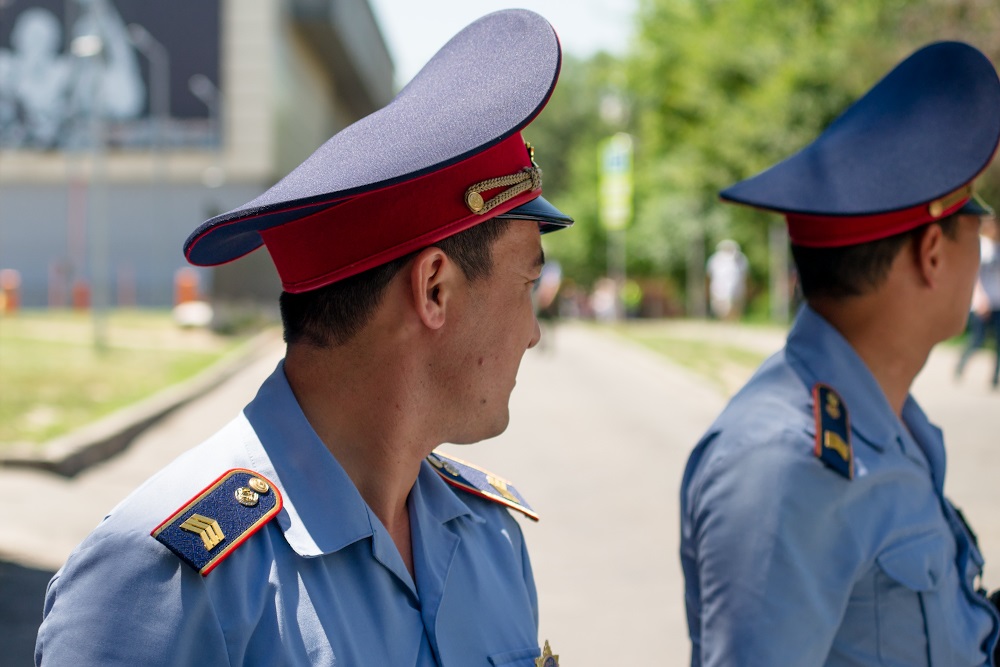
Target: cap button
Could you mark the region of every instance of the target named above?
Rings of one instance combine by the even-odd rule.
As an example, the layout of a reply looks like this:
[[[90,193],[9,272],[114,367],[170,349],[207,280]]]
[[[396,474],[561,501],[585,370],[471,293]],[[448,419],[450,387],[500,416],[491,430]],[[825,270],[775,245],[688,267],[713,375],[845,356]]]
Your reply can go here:
[[[473,191],[466,194],[466,203],[469,209],[474,213],[478,213],[483,210],[485,203],[480,193]]]

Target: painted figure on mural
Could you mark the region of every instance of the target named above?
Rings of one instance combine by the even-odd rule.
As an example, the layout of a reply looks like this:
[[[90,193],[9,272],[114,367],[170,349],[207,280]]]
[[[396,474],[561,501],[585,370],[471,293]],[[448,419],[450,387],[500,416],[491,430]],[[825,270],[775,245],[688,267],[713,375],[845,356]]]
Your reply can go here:
[[[77,0],[79,12],[70,32],[68,43],[64,49],[63,33],[59,18],[49,10],[39,7],[28,8],[17,15],[10,36],[10,48],[0,50],[0,145],[9,148],[41,148],[68,147],[88,143],[92,140],[89,122],[96,118],[116,120],[137,118],[143,111],[146,92],[135,50],[130,41],[127,28],[111,0]]]

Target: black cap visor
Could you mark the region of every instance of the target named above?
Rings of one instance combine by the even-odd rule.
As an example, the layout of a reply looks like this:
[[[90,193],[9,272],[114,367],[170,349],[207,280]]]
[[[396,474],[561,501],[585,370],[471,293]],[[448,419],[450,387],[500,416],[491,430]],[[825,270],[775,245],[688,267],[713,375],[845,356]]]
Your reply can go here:
[[[569,227],[574,223],[573,219],[556,208],[541,196],[496,217],[498,218],[536,221],[542,234],[548,233]]]

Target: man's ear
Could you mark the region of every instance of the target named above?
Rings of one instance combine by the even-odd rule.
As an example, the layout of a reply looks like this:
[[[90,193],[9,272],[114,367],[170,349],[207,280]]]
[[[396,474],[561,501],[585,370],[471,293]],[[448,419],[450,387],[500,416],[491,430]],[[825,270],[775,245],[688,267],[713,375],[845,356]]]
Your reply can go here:
[[[915,239],[913,250],[918,275],[924,285],[932,288],[938,284],[944,260],[944,245],[947,240],[941,225],[933,223],[926,226],[922,233]]]
[[[443,251],[436,247],[429,247],[419,253],[413,261],[410,270],[410,283],[415,311],[425,326],[435,330],[439,329],[445,324],[447,307],[454,292],[457,267]]]

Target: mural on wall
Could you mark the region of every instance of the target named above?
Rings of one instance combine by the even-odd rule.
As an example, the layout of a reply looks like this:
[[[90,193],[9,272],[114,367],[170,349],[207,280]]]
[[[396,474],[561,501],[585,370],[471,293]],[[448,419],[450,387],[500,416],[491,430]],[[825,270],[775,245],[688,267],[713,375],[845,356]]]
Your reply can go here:
[[[0,0],[0,148],[73,150],[102,140],[116,147],[176,147],[218,144],[219,137],[219,0],[184,0],[168,3],[150,3],[143,0]]]

